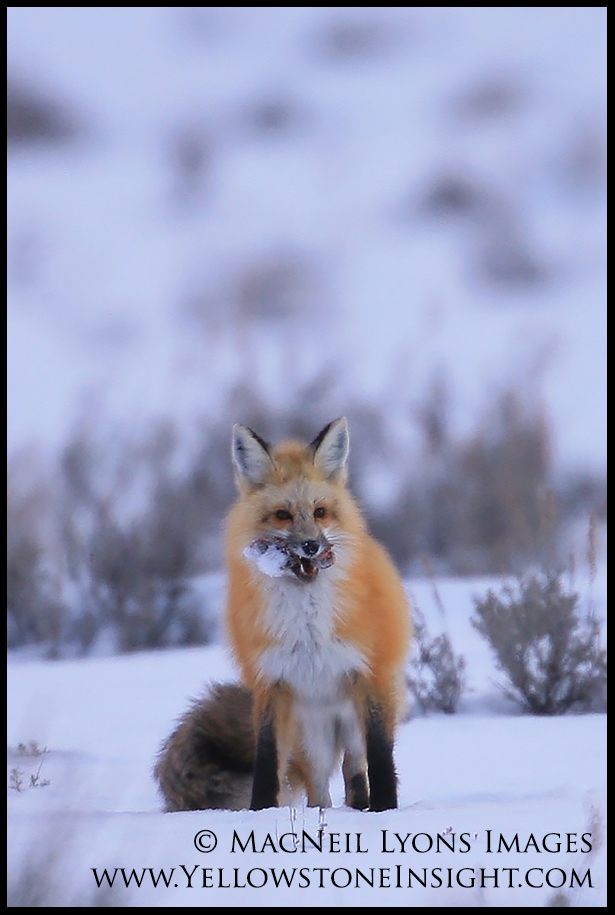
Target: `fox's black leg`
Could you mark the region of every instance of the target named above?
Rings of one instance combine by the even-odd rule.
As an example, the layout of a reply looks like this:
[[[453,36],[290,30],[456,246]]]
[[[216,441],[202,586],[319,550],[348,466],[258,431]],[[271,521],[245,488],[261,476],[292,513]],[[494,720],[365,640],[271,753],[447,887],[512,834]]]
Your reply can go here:
[[[266,710],[262,718],[257,738],[256,755],[251,805],[251,810],[257,810],[277,806],[279,789],[278,766],[278,754],[273,717],[270,710]]]
[[[366,776],[364,772],[360,772],[349,777],[345,782],[346,793],[345,798],[346,803],[349,807],[360,810],[366,810],[369,806],[369,796]]]
[[[345,787],[345,802],[347,806],[363,811],[369,807],[369,795],[367,779],[365,752],[363,747],[362,752],[358,754],[349,750],[345,751],[343,762],[343,772]]]
[[[393,742],[387,731],[382,710],[379,704],[373,701],[368,704],[366,734],[368,775],[370,795],[369,810],[374,811],[380,811],[397,808],[397,778],[394,765],[393,754]]]

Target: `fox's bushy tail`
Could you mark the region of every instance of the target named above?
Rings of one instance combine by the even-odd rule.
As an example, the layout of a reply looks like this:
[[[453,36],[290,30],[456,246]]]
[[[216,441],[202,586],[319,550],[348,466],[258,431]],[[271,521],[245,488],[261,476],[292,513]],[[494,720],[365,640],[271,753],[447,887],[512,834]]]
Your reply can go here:
[[[161,748],[154,771],[167,811],[177,811],[215,808],[228,809],[244,809],[250,806],[255,756],[255,739],[252,719],[253,703],[251,692],[241,684],[215,685],[205,698],[194,703]]]

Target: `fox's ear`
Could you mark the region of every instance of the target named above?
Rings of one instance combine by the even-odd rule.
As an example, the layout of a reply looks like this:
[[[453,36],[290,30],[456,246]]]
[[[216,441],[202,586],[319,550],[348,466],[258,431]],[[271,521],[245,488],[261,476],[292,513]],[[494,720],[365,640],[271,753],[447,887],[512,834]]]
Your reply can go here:
[[[309,446],[312,451],[314,464],[322,472],[326,479],[334,481],[346,479],[346,467],[349,451],[349,436],[347,420],[344,416],[327,425],[319,434]]]
[[[273,467],[269,444],[248,427],[236,423],[233,427],[232,444],[232,458],[240,488],[255,489],[264,485]]]

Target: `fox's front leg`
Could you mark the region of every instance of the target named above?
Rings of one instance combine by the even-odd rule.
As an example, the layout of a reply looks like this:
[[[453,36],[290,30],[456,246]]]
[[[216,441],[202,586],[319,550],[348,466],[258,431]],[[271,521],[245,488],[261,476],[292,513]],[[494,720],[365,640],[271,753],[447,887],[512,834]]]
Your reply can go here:
[[[272,703],[267,703],[259,717],[259,722],[257,728],[256,754],[251,804],[251,810],[257,810],[278,806],[278,799],[280,786],[278,770],[279,762],[275,718]]]
[[[392,728],[387,727],[386,717],[381,704],[374,699],[368,701],[366,727],[366,743],[369,789],[369,810],[374,811],[380,811],[397,808],[398,804],[397,793],[397,777],[394,764]]]
[[[345,804],[353,809],[364,810],[369,807],[369,793],[364,760],[358,760],[349,754],[345,754],[343,762],[343,771],[345,787]]]

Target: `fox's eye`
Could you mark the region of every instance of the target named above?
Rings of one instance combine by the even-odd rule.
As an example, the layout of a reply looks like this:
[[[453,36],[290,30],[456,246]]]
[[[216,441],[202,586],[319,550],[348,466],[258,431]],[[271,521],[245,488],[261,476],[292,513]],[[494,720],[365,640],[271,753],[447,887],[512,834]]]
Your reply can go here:
[[[288,510],[284,509],[280,509],[275,512],[276,517],[278,520],[287,521],[292,520],[292,515]]]
[[[320,506],[315,509],[314,514],[314,518],[321,519],[327,516],[327,510],[324,506]]]

